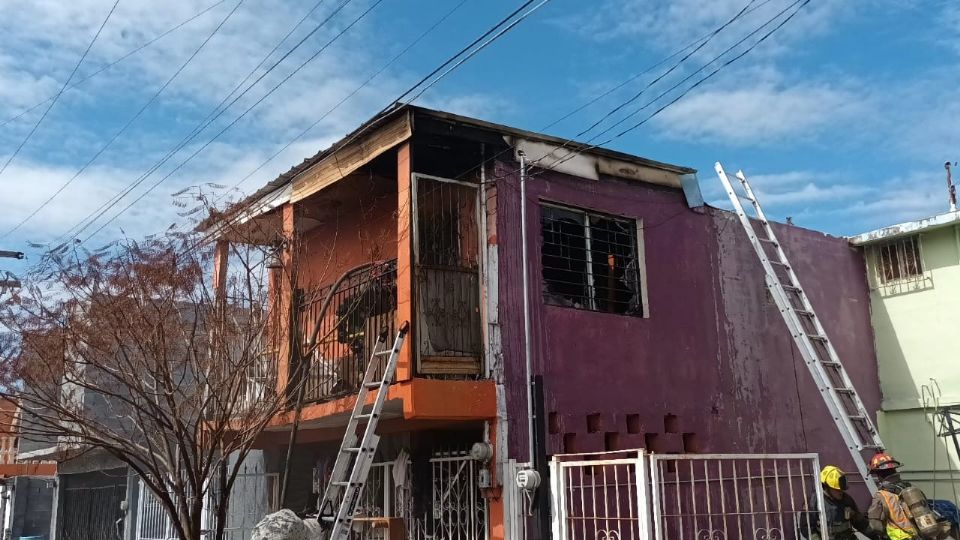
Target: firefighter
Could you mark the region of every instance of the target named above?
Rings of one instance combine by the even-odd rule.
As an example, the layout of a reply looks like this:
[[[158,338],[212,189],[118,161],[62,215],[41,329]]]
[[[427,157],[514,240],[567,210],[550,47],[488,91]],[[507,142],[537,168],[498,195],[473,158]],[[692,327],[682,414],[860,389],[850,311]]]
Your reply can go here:
[[[871,532],[867,519],[860,511],[856,503],[850,495],[846,493],[847,485],[847,480],[843,471],[836,466],[828,465],[821,470],[820,479],[823,490],[825,507],[825,515],[827,522],[827,531],[831,540],[852,540],[856,539],[855,530],[871,538],[877,537]],[[805,519],[801,520],[800,534],[809,540],[819,540],[823,538],[819,521],[819,515],[816,494],[811,496],[807,514]],[[813,533],[809,534],[808,525],[813,529]]]
[[[931,509],[928,501],[920,489],[901,479],[898,469],[902,464],[885,452],[878,452],[870,461],[870,473],[877,479],[878,489],[867,512],[871,530],[876,534],[883,535],[890,540],[904,540],[921,539],[932,540],[950,538],[949,525],[943,522]]]

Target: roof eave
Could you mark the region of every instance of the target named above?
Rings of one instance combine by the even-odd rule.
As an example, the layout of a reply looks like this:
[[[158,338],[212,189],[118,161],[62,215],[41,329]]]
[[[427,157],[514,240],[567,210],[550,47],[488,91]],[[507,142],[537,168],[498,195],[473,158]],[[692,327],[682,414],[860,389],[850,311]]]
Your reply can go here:
[[[960,224],[960,211],[953,211],[918,220],[901,223],[848,237],[848,241],[854,245],[867,245],[891,240],[902,237]]]

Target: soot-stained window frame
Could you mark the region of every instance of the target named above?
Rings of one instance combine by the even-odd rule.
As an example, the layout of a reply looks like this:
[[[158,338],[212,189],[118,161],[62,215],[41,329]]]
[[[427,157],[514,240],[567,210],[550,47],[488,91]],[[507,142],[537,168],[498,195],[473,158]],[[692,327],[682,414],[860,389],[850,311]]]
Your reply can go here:
[[[650,315],[647,299],[642,220],[540,200],[540,250],[542,298],[545,304],[595,312],[645,318]]]

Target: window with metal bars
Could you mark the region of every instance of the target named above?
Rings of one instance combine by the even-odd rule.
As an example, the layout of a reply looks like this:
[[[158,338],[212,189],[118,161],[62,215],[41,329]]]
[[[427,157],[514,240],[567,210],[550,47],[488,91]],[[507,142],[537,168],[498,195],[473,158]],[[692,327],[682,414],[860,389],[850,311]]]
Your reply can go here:
[[[875,248],[878,280],[884,284],[921,277],[923,273],[923,268],[920,250],[920,243],[919,236],[914,235],[880,245]]]
[[[543,299],[548,304],[602,312],[639,316],[643,315],[638,254],[637,225],[635,221],[575,209],[543,204],[541,208],[541,258],[543,277]]]

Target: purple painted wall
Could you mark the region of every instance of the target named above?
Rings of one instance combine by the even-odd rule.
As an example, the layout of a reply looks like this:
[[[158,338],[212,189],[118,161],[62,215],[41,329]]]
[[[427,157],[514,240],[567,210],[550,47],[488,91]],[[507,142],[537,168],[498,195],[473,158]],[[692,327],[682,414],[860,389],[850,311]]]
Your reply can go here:
[[[608,177],[599,182],[546,172],[528,183],[531,290],[541,290],[539,201],[548,201],[643,220],[650,318],[636,318],[544,305],[539,295],[532,295],[534,371],[544,377],[546,411],[550,418],[549,453],[582,452],[644,447],[660,452],[820,452],[822,460],[855,471],[842,441],[764,285],[762,268],[734,214],[713,209],[689,210],[680,191]],[[880,399],[865,272],[861,254],[844,240],[800,228],[781,226],[776,232],[869,410],[878,410]],[[497,241],[499,245],[499,291],[511,457],[526,459],[526,410],[520,270],[519,195],[515,164],[497,163],[496,176],[507,176],[497,186]]]

